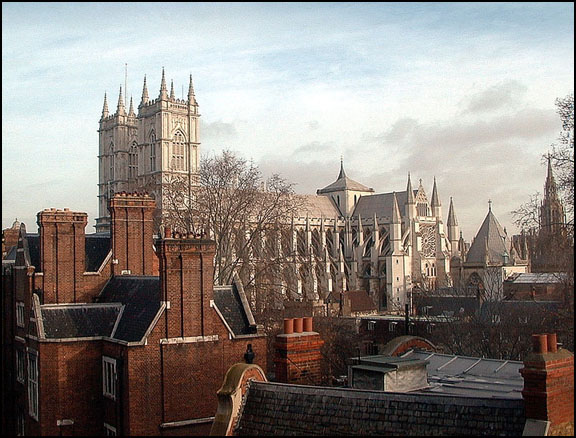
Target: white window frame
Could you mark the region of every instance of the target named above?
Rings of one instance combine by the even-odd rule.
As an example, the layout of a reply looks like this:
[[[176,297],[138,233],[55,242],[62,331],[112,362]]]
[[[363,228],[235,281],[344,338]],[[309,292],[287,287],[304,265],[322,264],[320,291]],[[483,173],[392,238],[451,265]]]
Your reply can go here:
[[[367,330],[370,331],[374,331],[375,329],[376,321],[368,321],[367,326]]]
[[[38,421],[39,417],[39,399],[38,394],[39,380],[38,357],[37,351],[29,349],[28,350],[28,399],[29,415],[34,419]]]
[[[22,349],[17,347],[16,352],[16,380],[20,383],[24,384],[25,382],[25,370],[26,352]]]
[[[23,412],[19,411],[17,415],[17,423],[16,436],[25,436],[25,415]]]
[[[102,423],[104,424],[105,434],[107,436],[117,436],[117,429],[114,427],[106,423]]]
[[[389,322],[389,332],[396,332],[397,322],[393,321],[391,322]]]
[[[116,359],[106,356],[102,356],[102,379],[103,395],[112,399],[116,401],[117,363]]]
[[[16,323],[18,327],[25,328],[25,307],[24,302],[18,301],[16,303]]]

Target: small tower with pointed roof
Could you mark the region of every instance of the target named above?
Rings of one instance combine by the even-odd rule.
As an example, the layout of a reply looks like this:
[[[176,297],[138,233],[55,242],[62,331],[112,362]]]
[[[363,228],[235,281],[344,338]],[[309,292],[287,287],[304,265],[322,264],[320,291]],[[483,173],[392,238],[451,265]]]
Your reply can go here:
[[[339,174],[336,181],[322,189],[317,190],[317,194],[327,196],[331,199],[340,212],[342,216],[347,217],[351,216],[357,203],[361,196],[373,195],[374,191],[373,189],[365,186],[353,180],[346,175],[343,164],[343,160],[341,157],[341,165]]]
[[[459,255],[458,247],[459,235],[459,227],[454,208],[453,201],[452,197],[450,197],[450,203],[448,216],[447,221],[447,236],[450,243],[451,248],[451,256],[455,256]]]
[[[544,188],[544,195],[541,206],[540,213],[540,228],[546,232],[553,233],[558,231],[564,226],[565,220],[565,215],[564,208],[559,198],[557,190],[557,186],[554,178],[550,156],[548,156],[547,176]]]
[[[436,179],[434,176],[434,179],[432,195],[431,203],[432,215],[437,218],[437,219],[442,220],[441,202],[439,200],[437,186]]]

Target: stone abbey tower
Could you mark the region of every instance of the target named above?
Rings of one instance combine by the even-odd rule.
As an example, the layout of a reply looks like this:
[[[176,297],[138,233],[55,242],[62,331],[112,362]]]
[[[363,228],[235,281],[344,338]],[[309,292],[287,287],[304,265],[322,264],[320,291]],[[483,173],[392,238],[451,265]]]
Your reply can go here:
[[[123,192],[146,191],[154,196],[161,211],[163,203],[162,187],[167,178],[175,174],[189,178],[193,186],[199,163],[199,113],[191,76],[189,86],[187,99],[176,99],[173,82],[169,94],[166,85],[165,75],[163,69],[159,96],[150,100],[145,76],[141,100],[136,115],[131,98],[128,113],[126,110],[121,86],[116,112],[110,115],[106,94],[99,124],[99,192],[99,216],[96,221],[96,232],[109,232],[110,218],[108,210],[108,203],[114,193]]]

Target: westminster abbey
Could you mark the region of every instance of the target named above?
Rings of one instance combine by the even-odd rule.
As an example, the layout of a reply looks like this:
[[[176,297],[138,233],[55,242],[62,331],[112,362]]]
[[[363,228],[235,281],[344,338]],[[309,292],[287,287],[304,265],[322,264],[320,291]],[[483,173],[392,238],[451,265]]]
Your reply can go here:
[[[421,180],[414,187],[409,173],[404,190],[379,193],[348,177],[341,162],[337,179],[314,194],[305,195],[308,206],[289,223],[292,236],[289,251],[316,255],[307,259],[294,258],[291,267],[293,287],[282,288],[281,293],[294,299],[324,302],[344,290],[366,290],[379,310],[399,310],[409,303],[413,289],[428,289],[453,286],[452,264],[466,267],[466,253],[469,246],[462,238],[451,197],[446,223],[435,179],[433,183],[431,198],[427,196]],[[99,214],[96,223],[97,232],[108,232],[110,222],[108,203],[112,193],[146,191],[154,195],[159,210],[163,208],[163,183],[171,173],[188,178],[192,187],[199,169],[199,108],[190,76],[187,100],[175,98],[173,83],[168,92],[163,69],[159,96],[150,100],[145,77],[141,100],[136,114],[132,99],[126,112],[121,87],[115,114],[110,114],[106,94],[99,126]],[[518,263],[504,253],[512,251],[509,241],[494,218],[487,222],[494,223],[492,232],[502,234],[498,245],[505,249],[499,252],[503,264]],[[489,250],[487,241],[477,243],[480,252]]]

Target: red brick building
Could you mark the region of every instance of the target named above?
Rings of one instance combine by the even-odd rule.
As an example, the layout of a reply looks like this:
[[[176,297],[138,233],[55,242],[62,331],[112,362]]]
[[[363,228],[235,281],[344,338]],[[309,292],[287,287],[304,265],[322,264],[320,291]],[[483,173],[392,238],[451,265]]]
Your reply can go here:
[[[254,362],[266,369],[266,340],[258,330],[240,284],[213,287],[213,259],[215,248],[213,241],[168,233],[165,237],[153,240],[152,219],[155,201],[147,195],[116,194],[110,203],[112,233],[85,234],[87,214],[66,210],[48,209],[38,213],[38,234],[27,233],[24,226],[20,227],[16,246],[7,247],[2,272],[2,324],[3,432],[12,435],[177,435],[208,433],[217,408],[217,392],[228,368],[234,363],[242,362],[249,347],[255,353]]]

